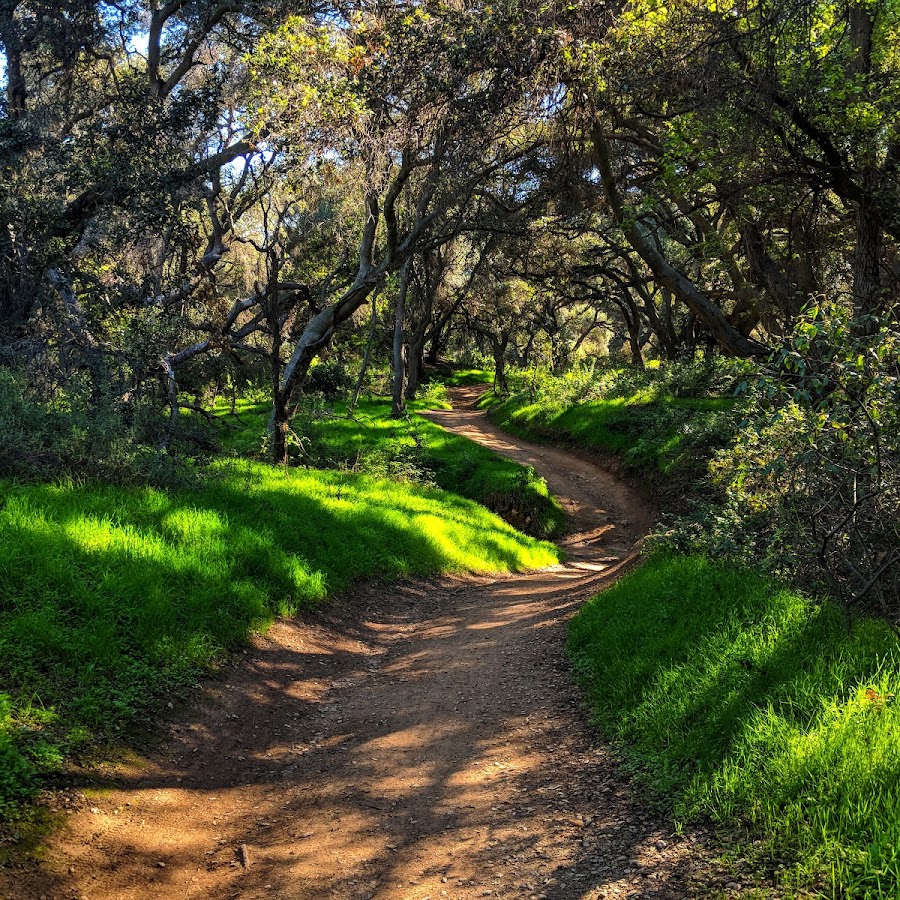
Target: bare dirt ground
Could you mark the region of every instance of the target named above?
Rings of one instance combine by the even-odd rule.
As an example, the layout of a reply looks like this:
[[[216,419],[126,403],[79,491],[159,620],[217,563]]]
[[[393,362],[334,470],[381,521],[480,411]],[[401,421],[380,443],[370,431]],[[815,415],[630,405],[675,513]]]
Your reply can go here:
[[[497,578],[456,577],[361,588],[317,616],[279,623],[247,653],[244,662],[210,682],[191,705],[165,726],[157,747],[106,772],[106,784],[88,790],[69,807],[38,865],[0,869],[0,898],[304,898],[437,900],[441,898],[555,898],[738,896],[752,885],[717,860],[702,832],[673,833],[672,823],[650,812],[587,724],[564,656],[565,623],[581,603],[631,563],[635,543],[649,526],[648,512],[628,488],[594,465],[558,450],[528,444],[498,432],[472,406],[477,390],[455,391],[456,410],[432,415],[442,424],[536,468],[565,505],[574,527],[564,542],[569,561],[550,570]]]

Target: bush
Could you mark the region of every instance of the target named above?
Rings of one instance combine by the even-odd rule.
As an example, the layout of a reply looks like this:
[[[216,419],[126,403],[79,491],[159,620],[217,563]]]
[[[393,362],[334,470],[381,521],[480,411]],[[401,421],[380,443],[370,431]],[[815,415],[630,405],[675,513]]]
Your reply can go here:
[[[319,394],[329,401],[333,401],[344,398],[354,386],[356,377],[342,360],[335,358],[329,358],[316,364],[310,371],[309,375],[304,385],[304,391],[308,394]]]
[[[736,518],[752,518],[759,530],[758,546],[781,570],[791,570],[810,586],[840,598],[848,608],[858,606],[900,620],[900,342],[900,331],[886,320],[855,319],[847,309],[836,304],[823,302],[810,306],[782,347],[774,354],[762,378],[751,389],[753,402],[733,448],[721,454],[715,465],[716,476],[725,487]]]
[[[39,397],[28,385],[25,378],[13,370],[0,368],[0,476],[31,480],[63,477],[94,478],[120,483],[136,482],[163,485],[183,484],[192,479],[190,464],[199,451],[206,452],[214,447],[209,427],[195,418],[182,416],[173,432],[156,396],[134,399],[126,403],[108,394],[98,396],[76,382],[48,398]]]

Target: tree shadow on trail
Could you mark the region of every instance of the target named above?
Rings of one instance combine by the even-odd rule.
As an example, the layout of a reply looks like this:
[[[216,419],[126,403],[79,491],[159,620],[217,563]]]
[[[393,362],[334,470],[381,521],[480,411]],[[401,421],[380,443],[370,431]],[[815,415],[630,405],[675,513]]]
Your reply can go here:
[[[200,703],[170,726],[171,738],[142,765],[117,774],[94,799],[99,811],[86,823],[98,836],[82,842],[63,836],[61,846],[77,874],[60,878],[48,896],[66,896],[80,888],[93,897],[130,896],[338,898],[470,896],[571,898],[593,896],[609,886],[651,897],[694,897],[692,844],[663,860],[655,844],[674,840],[663,823],[640,807],[607,751],[597,748],[582,723],[569,671],[561,656],[562,625],[583,597],[565,569],[488,584],[423,582],[360,590],[338,610],[314,616],[309,624],[283,623],[247,657],[247,662],[204,693]],[[251,865],[242,867],[235,853],[246,846]]]

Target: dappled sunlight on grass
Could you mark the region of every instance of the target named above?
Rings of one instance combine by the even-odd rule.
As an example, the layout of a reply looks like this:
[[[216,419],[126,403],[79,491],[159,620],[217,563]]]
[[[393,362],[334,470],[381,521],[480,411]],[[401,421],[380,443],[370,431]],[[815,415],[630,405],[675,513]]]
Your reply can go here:
[[[327,471],[339,468],[407,481],[430,483],[487,506],[505,517],[530,534],[547,538],[560,534],[564,521],[563,511],[551,495],[544,481],[531,470],[461,436],[445,430],[415,413],[435,404],[410,403],[410,418],[391,419],[389,402],[377,398],[360,401],[352,419],[345,418],[346,404],[336,403],[332,409],[301,412],[291,424],[304,446],[304,461]],[[246,426],[243,430],[222,432],[221,439],[225,448],[239,453],[256,452],[260,447],[268,414],[268,406],[259,404],[240,407],[240,419]],[[227,420],[227,411],[223,408],[219,414]]]
[[[690,480],[703,473],[706,463],[714,450],[728,443],[739,420],[739,405],[732,396],[673,396],[657,384],[599,398],[572,400],[551,395],[537,398],[524,391],[503,400],[487,394],[483,400],[492,421],[509,431],[524,437],[566,442],[586,449],[619,455],[628,467],[648,473],[652,477],[679,475],[687,487]]]

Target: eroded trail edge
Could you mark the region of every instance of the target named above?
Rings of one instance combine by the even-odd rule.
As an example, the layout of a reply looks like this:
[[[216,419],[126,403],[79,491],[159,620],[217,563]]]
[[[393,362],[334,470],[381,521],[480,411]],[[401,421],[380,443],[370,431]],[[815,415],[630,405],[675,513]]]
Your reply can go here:
[[[562,451],[528,444],[498,432],[473,406],[476,390],[454,391],[455,410],[432,414],[439,423],[529,465],[543,475],[570,515],[575,531],[564,539],[567,563],[541,572],[495,578],[458,577],[362,588],[312,620],[280,622],[248,652],[244,663],[211,684],[166,730],[159,747],[109,773],[109,784],[69,810],[39,869],[0,871],[0,895],[33,898],[391,898],[506,898],[693,897],[717,888],[731,895],[741,886],[706,862],[702,838],[692,832],[673,837],[670,824],[648,812],[585,722],[563,651],[564,624],[580,603],[621,571],[650,520],[636,495],[606,472]]]

